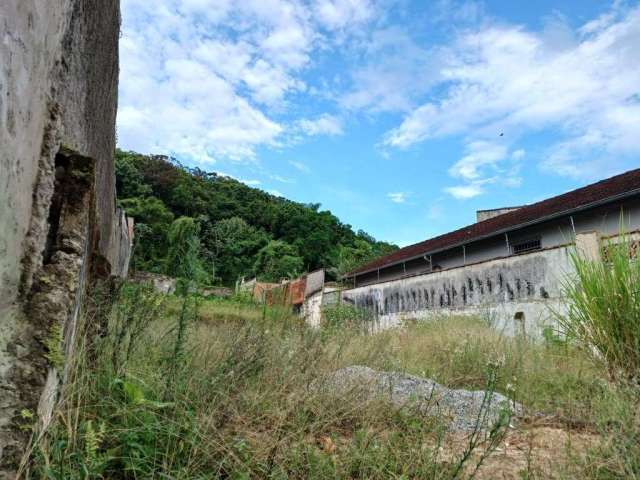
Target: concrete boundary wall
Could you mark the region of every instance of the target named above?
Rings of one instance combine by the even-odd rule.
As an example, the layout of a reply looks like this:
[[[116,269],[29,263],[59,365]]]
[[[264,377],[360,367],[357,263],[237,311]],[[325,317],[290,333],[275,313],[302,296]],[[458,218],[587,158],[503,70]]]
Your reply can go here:
[[[382,329],[400,325],[404,321],[412,319],[426,319],[432,316],[445,314],[478,315],[490,321],[495,327],[509,335],[523,333],[539,337],[545,326],[554,324],[552,310],[560,310],[563,306],[561,299],[561,281],[573,272],[569,255],[576,249],[572,246],[563,246],[535,252],[481,262],[475,264],[346,290],[342,292],[342,300],[371,312],[377,328]]]
[[[342,301],[369,311],[374,323],[374,329],[383,329],[401,325],[406,321],[445,315],[470,315],[479,316],[507,335],[525,335],[539,338],[546,327],[556,328],[556,315],[566,312],[566,304],[562,296],[562,284],[575,273],[570,256],[577,254],[591,260],[599,260],[604,250],[606,258],[607,245],[619,243],[623,238],[629,242],[630,255],[637,257],[640,253],[640,230],[633,230],[624,236],[616,235],[603,236],[597,231],[589,231],[577,234],[573,243],[522,254],[498,258],[427,274],[409,276],[394,280],[344,290],[341,294]]]

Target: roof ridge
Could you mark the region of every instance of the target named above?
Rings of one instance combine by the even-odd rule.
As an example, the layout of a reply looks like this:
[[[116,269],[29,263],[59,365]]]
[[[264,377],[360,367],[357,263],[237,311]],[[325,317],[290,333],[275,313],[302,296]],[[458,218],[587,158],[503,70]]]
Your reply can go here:
[[[560,214],[565,211],[586,206],[592,203],[615,197],[626,192],[630,192],[640,188],[640,168],[627,171],[540,201],[525,205],[519,208],[485,220],[464,226],[454,230],[404,247],[390,254],[376,259],[350,272],[345,276],[352,276],[378,268],[390,266],[427,253],[431,250],[440,249],[455,245],[460,242],[473,241],[504,229],[515,228],[537,218],[541,219],[554,214]],[[524,221],[514,222],[517,218]],[[451,242],[445,242],[449,237]]]

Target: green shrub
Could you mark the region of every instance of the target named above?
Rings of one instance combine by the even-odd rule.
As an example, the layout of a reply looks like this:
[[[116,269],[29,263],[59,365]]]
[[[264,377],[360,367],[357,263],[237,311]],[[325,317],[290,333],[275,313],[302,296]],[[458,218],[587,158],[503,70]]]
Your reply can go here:
[[[372,319],[368,312],[351,305],[345,304],[339,304],[334,306],[326,307],[322,309],[322,317],[323,327],[328,328],[358,328],[365,327],[370,323]]]
[[[640,262],[630,258],[630,245],[627,237],[622,234],[620,243],[609,243],[603,251],[605,260],[590,260],[576,252],[571,256],[576,275],[566,279],[563,285],[563,292],[568,302],[567,312],[558,318],[564,332],[568,337],[576,339],[595,359],[604,363],[612,380],[630,380],[637,382],[640,378]]]

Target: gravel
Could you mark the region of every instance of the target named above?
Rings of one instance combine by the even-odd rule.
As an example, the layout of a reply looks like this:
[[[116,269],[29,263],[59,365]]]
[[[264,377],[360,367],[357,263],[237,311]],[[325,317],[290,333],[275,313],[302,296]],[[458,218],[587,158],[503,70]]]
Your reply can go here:
[[[380,372],[364,366],[350,366],[336,371],[314,383],[313,388],[333,396],[352,396],[364,402],[378,399],[387,400],[399,408],[411,408],[426,416],[436,416],[443,419],[451,431],[473,431],[477,427],[484,430],[490,429],[498,422],[505,411],[511,412],[512,417],[522,414],[522,406],[496,392],[489,394],[484,391],[454,390],[443,386],[430,379],[397,372]],[[479,422],[479,415],[484,403],[484,413]]]

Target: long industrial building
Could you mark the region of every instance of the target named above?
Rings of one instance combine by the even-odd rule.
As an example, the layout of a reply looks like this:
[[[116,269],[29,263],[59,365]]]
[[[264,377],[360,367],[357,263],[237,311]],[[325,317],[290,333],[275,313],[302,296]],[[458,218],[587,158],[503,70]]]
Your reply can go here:
[[[342,292],[342,300],[368,310],[381,328],[397,325],[408,319],[418,319],[445,313],[479,314],[509,334],[520,333],[538,335],[547,326],[554,325],[554,312],[561,312],[564,307],[561,284],[572,274],[571,253],[578,249],[582,254],[597,258],[607,243],[617,241],[621,228],[629,235],[635,252],[638,248],[640,224],[640,169],[636,169],[564,194],[528,205],[478,212],[477,223],[401,249],[389,255],[377,259],[348,274],[344,280],[351,286]]]

